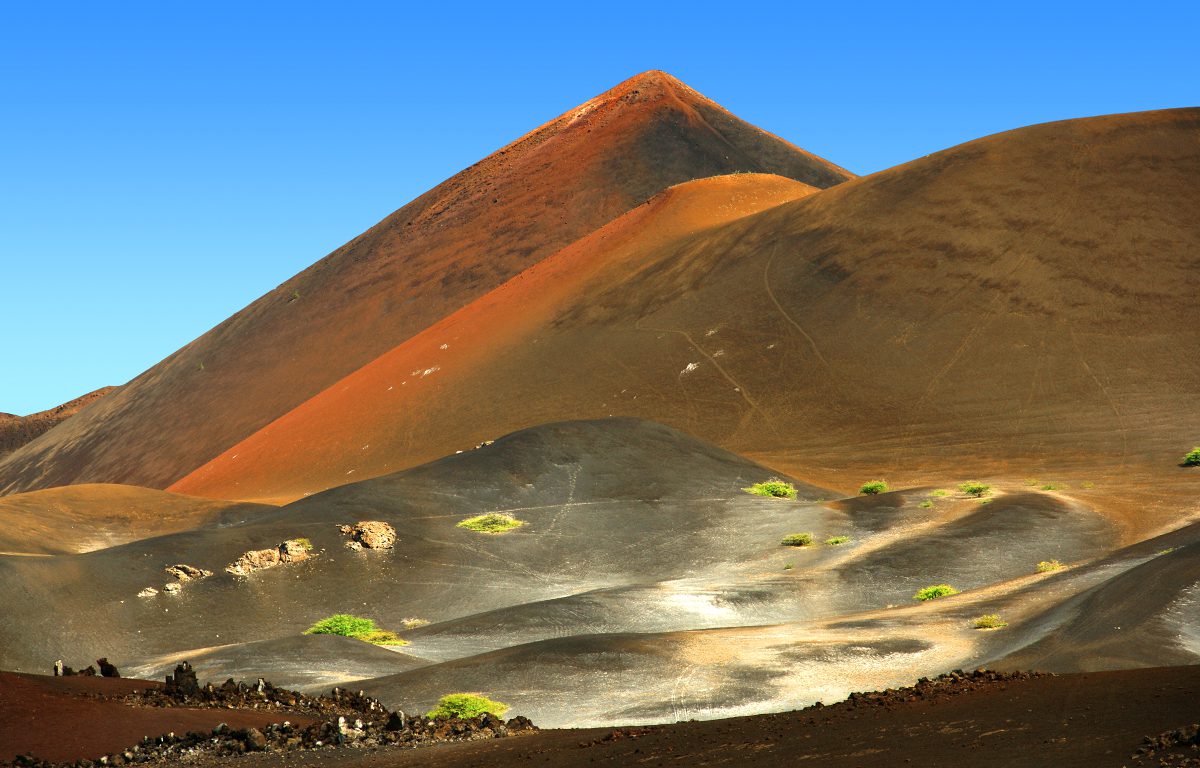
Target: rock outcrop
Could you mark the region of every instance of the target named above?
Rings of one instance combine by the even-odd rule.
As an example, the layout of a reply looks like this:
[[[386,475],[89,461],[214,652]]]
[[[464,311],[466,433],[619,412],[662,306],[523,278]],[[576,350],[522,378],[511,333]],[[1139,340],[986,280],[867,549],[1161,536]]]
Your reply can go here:
[[[248,551],[226,567],[225,572],[238,576],[248,576],[254,572],[279,566],[284,564],[298,562],[308,559],[311,555],[308,547],[301,540],[294,539],[283,542],[276,547],[268,549]]]
[[[357,550],[366,549],[393,549],[397,537],[395,529],[389,523],[378,521],[362,521],[352,525],[343,525],[339,527],[340,532],[349,537],[346,546],[351,549]]]

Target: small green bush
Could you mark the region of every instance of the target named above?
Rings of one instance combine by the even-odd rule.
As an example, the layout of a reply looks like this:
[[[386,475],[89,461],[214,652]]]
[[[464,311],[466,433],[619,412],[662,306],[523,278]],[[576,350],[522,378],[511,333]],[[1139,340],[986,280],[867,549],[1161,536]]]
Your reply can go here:
[[[1058,485],[1054,483],[1046,483],[1041,486],[1041,490],[1048,491],[1054,491],[1059,489]]]
[[[963,493],[977,498],[991,494],[991,486],[977,481],[969,481],[960,484],[959,488]]]
[[[292,540],[297,542],[307,551],[312,551],[314,547],[310,539],[304,537],[300,537]]]
[[[329,634],[355,638],[368,633],[379,631],[374,621],[370,619],[357,617],[347,614],[335,614],[317,622],[304,632],[304,634]]]
[[[943,489],[937,489],[930,492],[929,496],[938,498],[945,497],[950,495],[950,491]]]
[[[1042,561],[1037,564],[1037,572],[1042,573],[1057,571],[1065,567],[1058,559],[1053,559],[1055,560]]]
[[[1008,626],[1007,622],[1003,621],[1001,617],[997,614],[985,614],[973,619],[973,626],[977,629],[996,629]]]
[[[825,540],[824,545],[835,546],[851,542],[853,540],[848,536],[841,535],[843,536],[837,536],[831,537]]]
[[[465,693],[443,695],[435,708],[426,713],[426,718],[448,718],[455,717],[465,719],[473,718],[485,713],[501,716],[509,709],[509,705],[491,700],[479,694]]]
[[[1095,488],[1095,483],[1090,481],[1084,481],[1081,485],[1082,489],[1090,490]]]
[[[1182,462],[1182,466],[1200,466],[1200,446],[1196,446],[1183,457]]]
[[[793,485],[778,478],[773,478],[769,480],[755,484],[742,490],[750,494],[767,497],[784,498],[793,499],[797,498],[797,490]]]
[[[524,521],[519,520],[510,515],[501,513],[489,513],[482,515],[476,516],[457,523],[457,527],[483,533],[496,534],[504,533],[525,525]]]
[[[913,599],[922,601],[926,601],[959,594],[958,590],[949,585],[943,584],[929,586],[918,590]]]
[[[929,500],[923,500],[919,505],[920,508],[928,509],[934,507],[934,503]]]
[[[781,540],[781,545],[786,546],[799,547],[811,545],[814,539],[810,533],[794,533],[786,536]]]
[[[876,495],[888,491],[889,487],[886,480],[872,480],[865,483],[860,487],[860,494],[871,495]]]
[[[378,645],[407,645],[408,642],[400,638],[393,632],[378,628],[372,619],[357,617],[347,614],[336,614],[317,622],[304,632],[304,634],[323,634],[345,636]]]
[[[794,568],[793,564],[789,562],[784,564],[783,567],[784,570],[791,570]]]

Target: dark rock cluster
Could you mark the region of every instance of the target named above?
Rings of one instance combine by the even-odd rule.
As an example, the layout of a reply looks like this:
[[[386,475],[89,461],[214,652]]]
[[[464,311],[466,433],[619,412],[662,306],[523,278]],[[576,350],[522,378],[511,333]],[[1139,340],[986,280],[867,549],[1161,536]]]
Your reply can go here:
[[[897,704],[919,700],[934,700],[976,691],[997,684],[1046,676],[1050,673],[1030,672],[1005,673],[982,669],[966,672],[958,669],[932,678],[921,678],[912,686],[873,692],[851,693],[845,701],[831,706],[851,710],[867,707],[889,707]],[[819,701],[814,707],[823,707]]]
[[[99,675],[103,677],[119,678],[120,674],[117,668],[108,661],[106,657],[96,660],[96,666],[91,665],[78,671],[69,666],[64,665],[62,661],[58,660],[54,666],[54,676],[97,676],[97,665],[99,668]]]
[[[1152,759],[1151,765],[1167,768],[1200,768],[1200,724],[1192,724],[1187,726],[1162,733],[1156,736],[1147,736],[1130,758],[1140,764]]]
[[[28,755],[18,756],[10,763],[0,765],[24,768],[93,768],[186,761],[192,762],[202,757],[225,758],[248,753],[340,748],[418,747],[438,743],[496,738],[538,730],[529,719],[519,716],[506,721],[489,713],[470,719],[411,717],[400,711],[388,711],[377,699],[335,687],[329,696],[314,697],[276,687],[261,678],[254,684],[229,680],[220,685],[199,685],[194,671],[187,662],[178,665],[162,689],[139,691],[119,698],[134,706],[197,707],[273,710],[320,718],[318,722],[302,725],[285,721],[260,728],[233,729],[223,723],[209,732],[172,733],[143,739],[139,744],[95,760],[81,760],[69,763],[53,763]]]

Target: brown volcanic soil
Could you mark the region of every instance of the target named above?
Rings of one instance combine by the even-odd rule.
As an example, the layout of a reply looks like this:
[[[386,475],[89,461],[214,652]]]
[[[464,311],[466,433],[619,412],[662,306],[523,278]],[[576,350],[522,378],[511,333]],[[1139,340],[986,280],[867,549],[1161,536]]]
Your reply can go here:
[[[354,373],[173,486],[175,490],[220,497],[288,497],[418,463],[522,427],[558,419],[632,415],[661,421],[793,474],[848,491],[873,475],[911,485],[963,474],[1066,484],[1124,527],[1119,539],[1132,540],[1194,513],[1200,473],[1176,465],[1200,433],[1194,394],[1200,387],[1200,330],[1193,321],[1200,279],[1200,109],[1183,109],[1050,123],[992,136],[717,226],[666,236],[644,223],[611,248],[604,230],[575,244]]]
[[[520,738],[447,745],[424,750],[373,753],[334,751],[288,756],[288,765],[319,766],[427,766],[431,768],[528,766],[729,765],[770,767],[804,765],[857,768],[996,766],[1006,768],[1102,768],[1136,764],[1129,758],[1145,737],[1196,721],[1195,701],[1200,689],[1200,666],[1031,678],[983,685],[957,694],[881,705],[851,703],[787,713],[644,728],[545,731]],[[279,756],[255,755],[238,762],[249,768],[281,764]]]
[[[270,713],[248,710],[133,707],[119,701],[99,700],[96,695],[114,696],[158,686],[150,681],[93,677],[54,678],[45,676],[0,672],[0,760],[8,760],[17,755],[28,753],[49,761],[73,761],[79,759],[96,759],[132,746],[148,735],[155,736],[171,732],[208,731],[223,722],[234,728],[258,727],[287,719],[294,723],[311,722],[312,718],[276,712]]]
[[[0,465],[0,493],[87,482],[115,482],[163,488],[328,386],[533,264],[675,183],[739,170],[776,173],[824,188],[853,175],[742,121],[665,73],[648,71],[543,126],[441,184],[135,379],[46,440],[10,455]]]
[[[118,485],[84,484],[0,497],[0,554],[54,555],[86,552],[121,544],[147,537],[244,520],[273,506],[226,502],[180,495],[157,490]]]
[[[61,422],[74,415],[87,406],[116,389],[115,387],[104,387],[51,409],[31,414],[23,417],[0,412],[0,456],[7,454],[34,440]]]

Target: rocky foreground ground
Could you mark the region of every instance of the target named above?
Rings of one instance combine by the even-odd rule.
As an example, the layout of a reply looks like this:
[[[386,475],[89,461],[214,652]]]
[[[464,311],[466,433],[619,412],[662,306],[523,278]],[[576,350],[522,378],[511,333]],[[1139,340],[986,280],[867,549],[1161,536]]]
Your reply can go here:
[[[274,719],[260,726],[222,724],[207,731],[149,738],[100,759],[58,760],[79,767],[132,764],[213,766],[233,763],[243,768],[271,768],[275,766],[330,766],[458,768],[468,766],[684,765],[777,766],[1012,766],[1183,768],[1200,765],[1200,666],[1065,675],[957,671],[904,688],[851,695],[846,701],[783,713],[661,726],[539,731],[521,717],[505,722],[490,716],[464,720],[433,720],[387,711],[375,699],[337,688],[330,696],[310,697],[276,688],[265,681],[198,687],[182,694],[176,682],[161,688],[145,683],[115,697],[127,711],[180,712],[208,708],[232,724],[242,712]],[[76,725],[43,708],[37,721],[42,727],[70,732]],[[0,745],[8,752],[31,733],[16,733],[0,731]],[[49,766],[33,757],[18,757],[16,766]],[[0,726],[12,723],[11,713],[1,713]],[[97,693],[78,694],[95,701]]]

